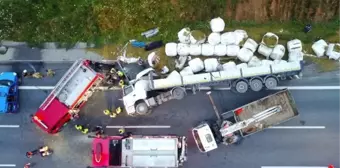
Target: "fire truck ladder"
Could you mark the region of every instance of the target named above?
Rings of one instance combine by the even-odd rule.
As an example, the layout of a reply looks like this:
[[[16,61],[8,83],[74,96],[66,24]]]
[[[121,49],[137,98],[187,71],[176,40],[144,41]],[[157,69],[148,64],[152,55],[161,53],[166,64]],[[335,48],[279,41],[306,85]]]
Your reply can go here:
[[[40,107],[43,110],[45,110],[55,98],[62,90],[65,86],[67,83],[71,78],[83,64],[83,60],[77,60],[69,69],[56,85],[55,87],[50,94],[45,100]]]
[[[249,126],[251,124],[255,122],[258,122],[263,120],[277,113],[282,111],[282,107],[280,106],[273,106],[273,107],[266,109],[266,110],[259,113],[255,115],[251,118],[248,119],[234,124],[226,128],[221,127],[220,132],[221,133],[223,137],[224,136],[228,135],[245,128]]]

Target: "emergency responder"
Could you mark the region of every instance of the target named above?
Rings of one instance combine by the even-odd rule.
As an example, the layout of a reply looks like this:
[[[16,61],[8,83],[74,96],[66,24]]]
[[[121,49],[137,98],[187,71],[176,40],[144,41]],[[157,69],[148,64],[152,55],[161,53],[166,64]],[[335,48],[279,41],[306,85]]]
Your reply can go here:
[[[24,168],[31,168],[31,163],[28,163],[24,165]]]
[[[96,126],[93,131],[94,133],[95,131],[96,137],[101,137],[104,133],[103,127],[101,126]]]
[[[110,115],[110,110],[107,109],[103,111],[104,115]]]
[[[125,74],[121,71],[117,71],[117,74],[121,79],[124,75]]]
[[[125,131],[125,129],[124,128],[120,128],[118,131],[120,135],[124,135]]]
[[[39,79],[43,78],[43,76],[40,72],[36,72],[32,74],[32,77]]]
[[[47,69],[46,73],[47,71],[47,76],[53,77],[55,74],[55,72],[51,69]]]
[[[86,127],[82,125],[77,125],[79,124],[75,125],[75,127],[79,132],[80,130],[83,134],[87,134],[89,131],[90,130]]]
[[[27,77],[29,75],[27,70],[25,68],[22,73],[23,78],[24,77]]]
[[[113,112],[110,114],[111,119],[112,118],[116,118],[117,114]]]
[[[47,146],[42,146],[44,147],[40,147],[39,152],[41,153],[45,152],[49,150],[49,147]]]
[[[124,80],[122,79],[120,80],[119,81],[119,85],[122,89],[124,86]]]
[[[113,74],[117,72],[115,69],[116,68],[111,68],[110,73]]]
[[[117,115],[121,113],[122,112],[122,108],[121,107],[117,107],[116,109],[116,113]]]

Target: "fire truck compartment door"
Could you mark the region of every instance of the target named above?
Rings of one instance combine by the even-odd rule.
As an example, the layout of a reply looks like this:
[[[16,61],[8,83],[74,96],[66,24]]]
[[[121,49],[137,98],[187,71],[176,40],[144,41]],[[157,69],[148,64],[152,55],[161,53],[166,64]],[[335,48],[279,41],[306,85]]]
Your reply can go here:
[[[74,104],[77,99],[82,93],[86,88],[91,81],[91,80],[87,78],[83,78],[81,82],[80,80],[77,85],[71,90],[65,102],[65,104],[68,106],[72,106],[70,105]]]

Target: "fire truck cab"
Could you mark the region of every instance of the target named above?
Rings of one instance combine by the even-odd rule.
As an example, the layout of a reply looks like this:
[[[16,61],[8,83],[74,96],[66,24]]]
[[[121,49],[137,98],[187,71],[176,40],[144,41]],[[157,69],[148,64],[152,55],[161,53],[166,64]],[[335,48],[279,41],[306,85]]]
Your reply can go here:
[[[73,114],[77,114],[81,108],[94,91],[101,83],[104,78],[102,74],[95,71],[89,66],[90,60],[78,60],[70,68],[56,85],[55,87],[49,95],[41,105],[35,114],[32,119],[35,124],[45,131],[52,134],[59,132],[64,125],[70,120]]]

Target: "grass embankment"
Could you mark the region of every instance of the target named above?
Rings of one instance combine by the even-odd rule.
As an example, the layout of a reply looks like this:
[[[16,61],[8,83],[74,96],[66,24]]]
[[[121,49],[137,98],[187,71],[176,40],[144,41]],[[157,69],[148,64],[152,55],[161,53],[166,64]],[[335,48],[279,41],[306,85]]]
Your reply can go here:
[[[330,21],[322,23],[312,23],[313,28],[311,32],[306,34],[301,31],[305,24],[303,21],[279,22],[274,21],[262,23],[258,23],[250,21],[245,21],[241,22],[231,21],[226,18],[227,14],[226,0],[217,0],[213,1],[199,0],[109,0],[104,1],[98,0],[74,0],[42,1],[28,0],[26,1],[0,1],[0,21],[0,39],[19,41],[26,41],[32,44],[40,44],[43,42],[60,42],[65,43],[69,46],[79,41],[84,41],[96,44],[97,49],[90,49],[109,59],[115,59],[124,44],[131,39],[135,39],[148,42],[158,40],[163,40],[164,42],[177,41],[177,32],[184,27],[189,27],[193,30],[202,30],[207,36],[210,32],[209,22],[211,18],[220,16],[225,19],[226,25],[226,31],[238,29],[242,29],[247,31],[249,36],[259,42],[261,41],[263,35],[267,32],[273,32],[279,36],[279,44],[285,44],[289,40],[296,38],[300,39],[304,44],[304,50],[308,53],[314,54],[311,50],[311,46],[314,40],[318,37],[324,38],[327,42],[339,42],[337,31],[339,27],[339,21]],[[127,56],[138,56],[145,58],[149,54],[142,49],[137,49],[130,46],[127,51]],[[158,35],[149,39],[142,37],[140,33],[154,27],[159,27],[160,31]],[[162,64],[173,63],[173,60],[164,55],[164,47],[156,50],[161,57]]]

